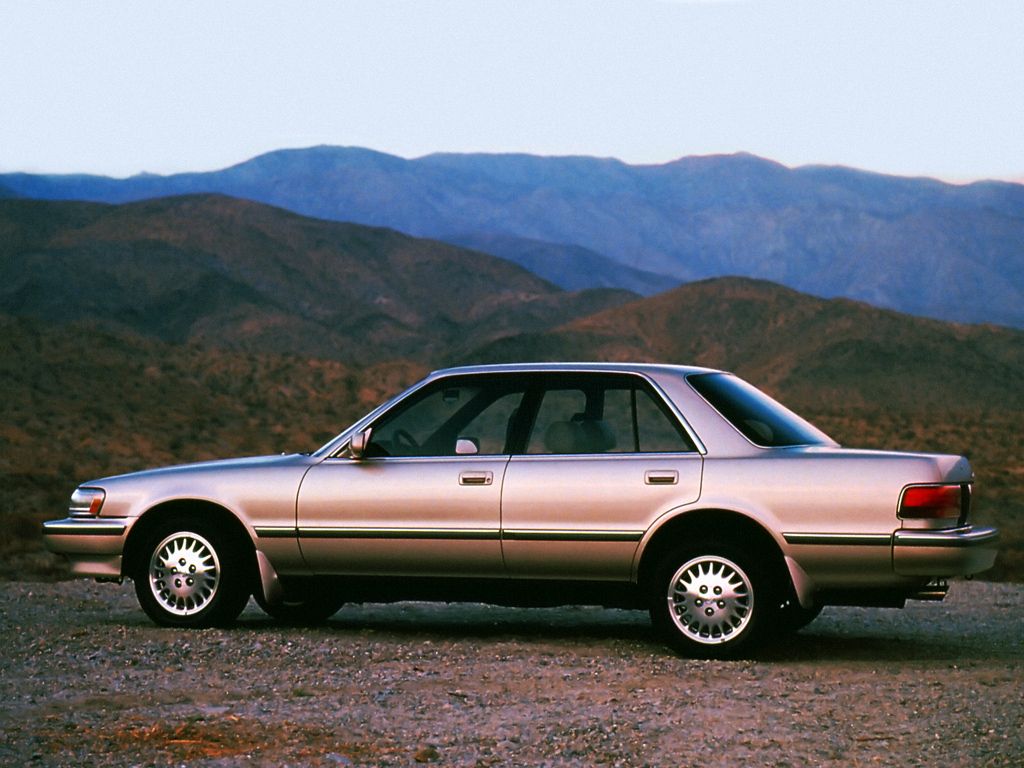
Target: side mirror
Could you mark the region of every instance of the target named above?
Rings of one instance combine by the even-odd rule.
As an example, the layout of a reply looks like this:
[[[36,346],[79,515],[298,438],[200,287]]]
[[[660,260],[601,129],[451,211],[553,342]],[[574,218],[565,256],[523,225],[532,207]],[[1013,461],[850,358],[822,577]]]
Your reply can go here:
[[[479,446],[476,440],[472,438],[457,438],[455,449],[456,455],[475,455],[479,453]]]
[[[369,427],[351,437],[349,445],[349,456],[354,459],[362,459],[369,444],[373,428]]]

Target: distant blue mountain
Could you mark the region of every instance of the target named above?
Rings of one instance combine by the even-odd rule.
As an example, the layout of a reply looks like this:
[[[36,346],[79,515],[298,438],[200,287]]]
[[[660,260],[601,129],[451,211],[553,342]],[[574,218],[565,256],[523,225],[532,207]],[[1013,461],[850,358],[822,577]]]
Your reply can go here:
[[[788,167],[746,154],[685,158],[662,165],[634,166],[610,159],[519,155],[437,154],[410,160],[360,148],[316,147],[272,152],[220,171],[122,179],[92,176],[49,176],[17,174],[0,175],[0,185],[23,197],[120,202],[185,193],[216,192],[268,203],[314,217],[390,227],[415,235],[463,243],[518,262],[558,284],[575,288],[612,285],[648,293],[673,283],[724,275],[764,278],[824,297],[844,296],[911,313],[964,322],[992,322],[1024,327],[1024,185],[994,182],[955,186],[929,179],[895,177],[838,167]]]

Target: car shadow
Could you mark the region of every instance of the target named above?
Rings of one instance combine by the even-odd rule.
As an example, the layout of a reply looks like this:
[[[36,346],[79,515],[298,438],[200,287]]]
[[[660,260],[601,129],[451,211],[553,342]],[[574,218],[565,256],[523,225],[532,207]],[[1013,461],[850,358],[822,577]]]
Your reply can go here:
[[[942,634],[916,633],[912,641],[899,632],[890,635],[847,633],[841,635],[817,634],[812,627],[788,638],[781,638],[767,644],[757,655],[758,661],[788,663],[834,661],[852,662],[861,661],[871,662],[890,661],[903,663],[916,662],[964,662],[1019,659],[1020,651],[1012,648],[1010,643],[995,645],[986,640],[976,642],[969,638],[951,638]]]
[[[310,627],[288,626],[250,611],[236,625],[241,631],[277,631],[336,636],[347,633],[388,635],[400,640],[411,638],[441,642],[484,640],[511,640],[530,643],[570,641],[566,646],[571,651],[571,643],[585,642],[589,647],[607,641],[635,643],[644,654],[675,656],[656,635],[645,612],[580,608],[510,609],[476,605],[428,603],[418,604],[347,606],[325,623]],[[813,623],[794,635],[787,635],[768,641],[751,657],[758,661],[783,664],[828,661],[946,662],[950,663],[1021,659],[1021,640],[1012,633],[973,632],[932,622],[908,622],[874,618],[866,628],[856,618],[839,616]]]
[[[431,604],[430,608],[420,611],[397,611],[389,616],[387,607],[374,606],[370,611],[364,611],[358,606],[347,606],[324,623],[315,626],[297,627],[277,622],[269,617],[245,615],[237,622],[237,627],[263,631],[275,627],[285,630],[294,629],[306,632],[337,633],[344,632],[385,634],[403,638],[428,638],[435,641],[488,640],[503,639],[538,642],[563,639],[624,640],[644,643],[653,640],[652,629],[645,611],[614,611],[614,616],[608,618],[582,615],[569,617],[564,614],[574,609],[502,609],[498,616],[489,607],[483,606],[476,610],[459,605]],[[557,611],[559,616],[535,615],[546,610]]]

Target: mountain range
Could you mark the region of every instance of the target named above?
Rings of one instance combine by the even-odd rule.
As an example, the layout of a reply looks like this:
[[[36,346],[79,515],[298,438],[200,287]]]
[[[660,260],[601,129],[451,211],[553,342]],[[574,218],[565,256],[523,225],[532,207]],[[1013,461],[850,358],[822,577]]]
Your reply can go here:
[[[1024,410],[1024,331],[996,326],[952,324],[898,313],[847,299],[822,299],[762,280],[732,277],[694,281],[647,298],[621,289],[562,290],[510,261],[434,240],[416,238],[388,229],[306,218],[279,208],[216,194],[152,199],[119,205],[18,199],[0,200],[0,313],[53,325],[83,324],[169,343],[338,360],[359,366],[401,359],[428,366],[458,362],[540,359],[644,360],[686,362],[746,372],[761,384],[812,403],[836,395],[854,406],[876,401],[920,407],[965,401]]]
[[[553,283],[567,288],[618,287],[647,295],[682,282],[732,274],[770,280],[820,297],[847,297],[909,313],[963,322],[987,322],[1024,327],[1024,185],[993,181],[956,186],[929,179],[888,176],[839,167],[812,166],[793,168],[747,154],[685,158],[661,165],[628,165],[613,159],[519,155],[437,154],[410,160],[360,148],[318,147],[272,152],[220,171],[162,176],[145,174],[125,179],[78,175],[0,174],[0,187],[19,197],[120,202],[182,194],[219,193],[261,202],[318,218],[392,228],[408,234],[466,244],[522,264]]]

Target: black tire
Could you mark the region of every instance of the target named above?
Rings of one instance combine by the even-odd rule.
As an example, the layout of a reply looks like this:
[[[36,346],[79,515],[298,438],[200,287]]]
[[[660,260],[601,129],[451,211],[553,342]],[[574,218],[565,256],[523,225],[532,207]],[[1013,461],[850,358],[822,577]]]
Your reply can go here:
[[[302,626],[321,624],[337,612],[344,605],[344,600],[338,595],[330,591],[319,591],[314,594],[305,596],[300,599],[293,599],[289,596],[284,600],[275,604],[267,604],[261,590],[257,589],[254,594],[257,603],[267,614],[281,623]]]
[[[138,601],[145,612],[159,626],[197,628],[229,625],[239,616],[249,598],[253,579],[252,559],[243,542],[200,516],[182,515],[162,521],[144,537],[140,543],[132,576]]]
[[[725,659],[741,657],[753,651],[762,640],[768,628],[773,606],[777,605],[774,582],[762,559],[753,555],[744,548],[728,542],[711,540],[681,546],[669,552],[657,565],[648,588],[651,620],[656,630],[670,647],[688,657]]]

